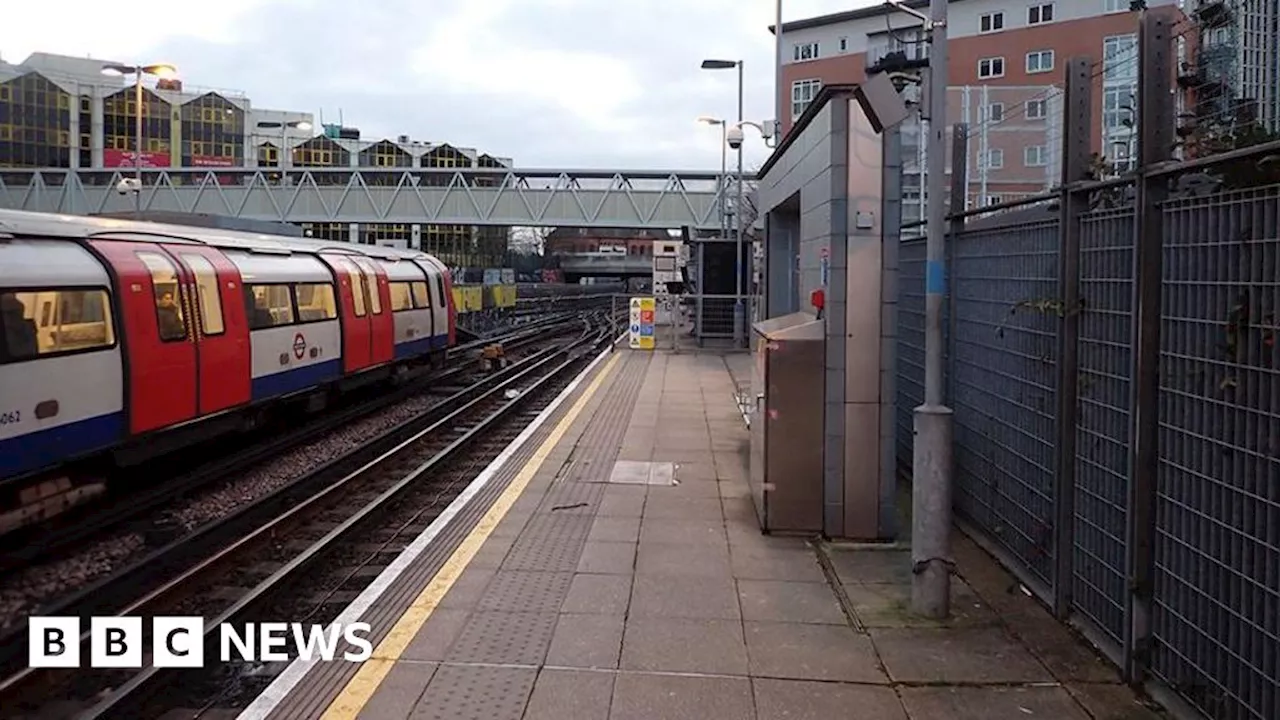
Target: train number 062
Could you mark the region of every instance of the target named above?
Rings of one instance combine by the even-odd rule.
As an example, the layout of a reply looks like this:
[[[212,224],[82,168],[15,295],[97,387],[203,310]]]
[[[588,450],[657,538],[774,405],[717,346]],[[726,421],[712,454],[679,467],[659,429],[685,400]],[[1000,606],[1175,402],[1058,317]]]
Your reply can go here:
[[[11,411],[6,411],[0,412],[0,426],[18,423],[21,418],[21,414],[19,410],[15,410]]]

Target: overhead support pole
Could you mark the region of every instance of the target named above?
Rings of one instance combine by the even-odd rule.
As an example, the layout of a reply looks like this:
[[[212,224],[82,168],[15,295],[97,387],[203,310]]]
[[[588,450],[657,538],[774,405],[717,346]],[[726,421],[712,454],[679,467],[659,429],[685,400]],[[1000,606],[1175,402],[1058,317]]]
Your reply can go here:
[[[926,256],[925,402],[914,410],[912,572],[911,611],[918,615],[936,620],[950,615],[950,577],[953,564],[950,555],[952,484],[952,410],[944,405],[943,340],[942,313],[946,290],[945,236],[946,206],[945,150],[948,47],[947,42],[947,0],[931,0],[929,18],[924,24],[930,35],[930,48],[927,107],[929,130],[927,156],[927,192],[928,214]],[[894,1],[895,8],[907,10]]]

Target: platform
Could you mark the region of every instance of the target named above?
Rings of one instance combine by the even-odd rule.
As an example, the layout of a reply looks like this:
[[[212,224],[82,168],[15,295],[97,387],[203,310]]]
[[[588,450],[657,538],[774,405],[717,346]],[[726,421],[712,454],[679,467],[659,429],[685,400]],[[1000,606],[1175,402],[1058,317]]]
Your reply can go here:
[[[483,482],[431,537],[410,547],[395,576],[382,578],[343,616],[375,624],[375,658],[363,664],[291,665],[241,718],[564,720],[770,720],[779,719],[949,720],[1155,718],[1117,679],[1115,672],[1035,603],[981,549],[957,535],[956,618],[945,626],[916,620],[904,611],[911,571],[905,546],[866,548],[760,535],[746,484],[747,433],[733,393],[752,362],[748,355],[620,350],[605,357]]]

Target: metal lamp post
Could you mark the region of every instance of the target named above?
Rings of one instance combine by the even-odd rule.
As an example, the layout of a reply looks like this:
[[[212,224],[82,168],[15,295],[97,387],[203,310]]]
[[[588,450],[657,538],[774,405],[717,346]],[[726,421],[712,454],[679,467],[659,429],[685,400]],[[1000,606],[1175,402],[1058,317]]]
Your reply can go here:
[[[742,261],[743,239],[742,212],[743,190],[743,155],[741,145],[737,150],[737,183],[735,213],[735,280],[736,288],[735,301],[734,334],[735,347],[743,339],[743,332]],[[716,70],[738,68],[738,122],[742,124],[744,111],[744,81],[743,60],[706,59],[701,64],[701,69]]]
[[[135,75],[135,103],[136,107],[135,130],[134,178],[135,182],[135,214],[141,218],[141,202],[142,180],[141,167],[142,159],[143,121],[143,93],[142,80],[145,75],[150,75],[163,79],[175,77],[177,73],[176,68],[170,64],[128,65],[108,64],[101,69],[103,74],[112,76]]]
[[[279,121],[260,121],[255,124],[259,129],[270,129],[279,128],[281,131],[281,143],[280,152],[279,167],[282,171],[285,166],[285,160],[289,153],[287,134],[288,129],[295,129],[306,131],[312,129],[312,124],[305,120],[283,122]]]

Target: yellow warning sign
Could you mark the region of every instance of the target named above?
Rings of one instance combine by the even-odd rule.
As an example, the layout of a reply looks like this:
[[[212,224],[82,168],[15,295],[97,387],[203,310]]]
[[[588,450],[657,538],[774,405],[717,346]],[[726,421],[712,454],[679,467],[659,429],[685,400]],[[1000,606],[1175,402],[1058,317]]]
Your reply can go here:
[[[652,350],[655,345],[655,311],[656,305],[654,297],[632,297],[629,304],[629,346],[633,349]]]

